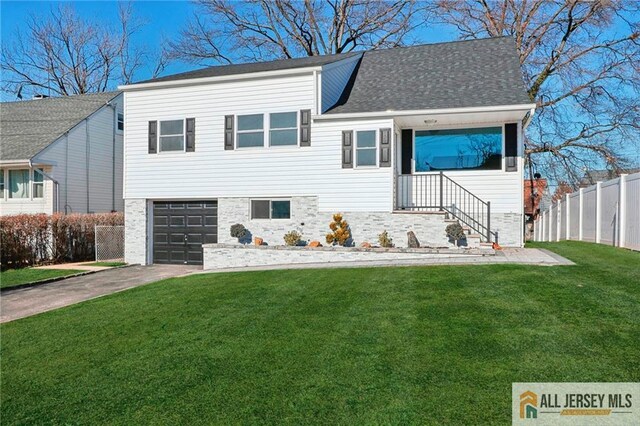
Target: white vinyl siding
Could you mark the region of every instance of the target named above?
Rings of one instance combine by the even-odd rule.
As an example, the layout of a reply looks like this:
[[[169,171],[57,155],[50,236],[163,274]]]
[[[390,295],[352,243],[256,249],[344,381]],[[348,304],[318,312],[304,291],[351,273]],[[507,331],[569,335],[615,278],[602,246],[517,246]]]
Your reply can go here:
[[[33,158],[34,165],[45,164],[44,171],[59,183],[59,210],[76,213],[95,212],[109,212],[113,209],[123,211],[122,187],[123,135],[113,130],[116,126],[114,112],[110,106],[105,106],[72,129],[68,134],[61,137]],[[55,186],[51,180],[44,176],[44,198],[37,200],[33,200],[29,206],[22,206],[23,211],[52,213],[54,208]],[[123,97],[121,96],[113,101],[118,111],[122,112]],[[15,213],[17,209],[6,210],[3,205],[3,214]]]
[[[336,104],[344,91],[359,60],[360,55],[356,55],[355,57],[349,58],[324,66],[321,75],[321,92],[322,112],[325,112]]]
[[[270,113],[290,112],[311,109],[314,115],[314,76],[310,73],[304,75],[128,92],[125,93],[126,112],[125,131],[127,138],[125,150],[125,197],[133,199],[196,199],[221,197],[284,198],[295,196],[319,196],[319,208],[324,211],[391,211],[393,197],[392,168],[375,168],[356,170],[342,170],[341,153],[341,134],[343,130],[377,130],[394,126],[391,119],[331,122],[314,122],[311,126],[311,143],[310,147],[282,146],[272,149],[224,149],[224,116],[239,115],[264,114],[267,121]],[[169,108],[175,116],[195,117],[198,123],[198,155],[185,156],[173,153],[157,156],[148,155],[148,121],[156,118]]]

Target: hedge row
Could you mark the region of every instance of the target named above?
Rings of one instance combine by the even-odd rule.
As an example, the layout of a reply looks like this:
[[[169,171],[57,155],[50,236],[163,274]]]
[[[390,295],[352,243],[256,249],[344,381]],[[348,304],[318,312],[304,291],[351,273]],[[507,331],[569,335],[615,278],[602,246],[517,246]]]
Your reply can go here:
[[[103,214],[55,214],[51,215],[41,214],[25,214],[0,217],[0,241],[1,245],[0,258],[2,269],[26,267],[44,263],[57,263],[93,260],[95,244],[95,225],[124,225],[124,217],[123,213],[105,213]]]

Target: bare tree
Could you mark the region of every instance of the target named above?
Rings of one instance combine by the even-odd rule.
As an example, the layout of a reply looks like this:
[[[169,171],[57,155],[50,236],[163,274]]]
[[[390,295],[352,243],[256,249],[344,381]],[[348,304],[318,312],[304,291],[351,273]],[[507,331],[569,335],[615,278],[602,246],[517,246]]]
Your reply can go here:
[[[107,91],[119,84],[131,82],[134,75],[147,65],[146,62],[152,60],[158,64],[152,73],[162,72],[165,62],[165,55],[156,57],[132,43],[132,37],[142,28],[143,22],[134,17],[131,4],[120,4],[118,13],[119,19],[117,28],[112,28],[108,25],[81,19],[70,6],[63,6],[52,8],[47,16],[33,15],[28,18],[26,24],[26,31],[17,31],[14,42],[10,44],[3,44],[0,64],[3,72],[2,89],[7,92],[21,95],[26,92],[59,95],[67,95]]]
[[[628,146],[640,140],[640,87],[639,4],[631,1],[615,0],[474,0],[470,1],[440,0],[437,5],[437,14],[443,22],[456,28],[461,38],[468,39],[509,35],[514,38],[523,70],[529,96],[537,105],[538,109],[527,134],[526,151],[527,160],[557,181],[566,180],[574,186],[586,168],[597,167],[618,170],[626,166],[625,152],[631,152]]]
[[[262,60],[341,53],[351,51],[357,48],[370,49],[402,45],[420,22],[419,3],[413,0],[256,0],[249,2],[241,2],[230,0],[197,0],[197,10],[192,20],[182,32],[180,40],[171,45],[174,55],[179,58],[199,63],[219,62],[228,63],[240,60]]]

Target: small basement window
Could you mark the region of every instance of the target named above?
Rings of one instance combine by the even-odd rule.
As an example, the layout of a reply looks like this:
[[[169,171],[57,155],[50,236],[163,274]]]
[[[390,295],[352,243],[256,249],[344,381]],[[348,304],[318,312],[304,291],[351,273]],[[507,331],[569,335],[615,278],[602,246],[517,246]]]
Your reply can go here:
[[[117,129],[120,133],[121,132],[124,130],[124,114],[122,113],[117,113]]]
[[[283,113],[270,113],[270,131],[269,135],[270,139],[270,146],[297,145],[298,143],[298,133],[297,112],[287,112]]]
[[[251,115],[239,115],[237,118],[237,148],[254,147],[264,147],[264,118],[263,114],[253,114]]]
[[[356,131],[356,167],[365,166],[377,166],[376,156],[377,151],[376,144],[376,132],[372,130],[368,131]]]
[[[44,177],[42,169],[33,169],[33,184],[32,182],[33,190],[33,198],[44,198]]]
[[[251,200],[251,219],[290,219],[291,215],[291,211],[290,200]]]
[[[160,132],[159,141],[160,151],[184,151],[184,120],[172,120],[168,121],[160,121]]]

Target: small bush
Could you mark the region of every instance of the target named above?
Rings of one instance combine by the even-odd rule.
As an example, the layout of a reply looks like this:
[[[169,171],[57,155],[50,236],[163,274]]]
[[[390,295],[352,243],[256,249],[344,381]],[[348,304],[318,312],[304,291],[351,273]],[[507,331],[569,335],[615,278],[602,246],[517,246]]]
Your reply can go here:
[[[388,233],[385,229],[378,237],[378,240],[381,246],[382,247],[386,248],[390,248],[394,246],[392,238],[389,237]]]
[[[447,237],[452,240],[457,241],[465,239],[465,235],[464,230],[460,224],[458,223],[452,223],[447,226],[445,230]]]
[[[342,246],[346,246],[351,238],[351,234],[350,232],[348,223],[344,220],[342,214],[333,214],[333,222],[331,222],[329,226],[332,232],[326,235],[326,240],[328,244],[337,244]]]
[[[230,233],[231,237],[240,239],[244,238],[247,234],[247,229],[241,224],[235,224],[230,227]]]
[[[296,246],[300,243],[302,236],[299,232],[298,232],[294,230],[287,232],[284,236],[284,240],[287,246]]]

